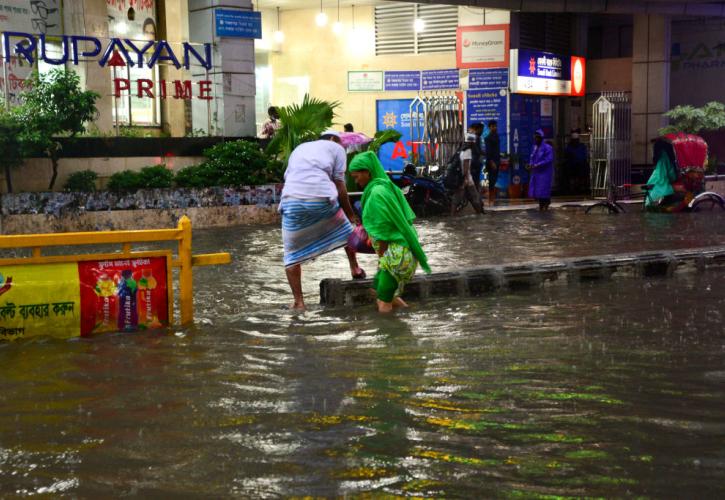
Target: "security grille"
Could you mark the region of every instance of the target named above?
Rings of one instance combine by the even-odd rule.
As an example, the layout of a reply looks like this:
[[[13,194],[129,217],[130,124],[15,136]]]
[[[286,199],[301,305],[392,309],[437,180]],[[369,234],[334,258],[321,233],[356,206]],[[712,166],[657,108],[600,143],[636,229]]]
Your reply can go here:
[[[606,196],[610,189],[631,183],[631,106],[630,95],[626,93],[613,92],[604,94],[594,102],[593,106],[590,160],[591,164],[591,191],[594,196]],[[616,195],[624,195],[629,190],[622,187]]]
[[[375,8],[376,55],[401,54],[417,54],[437,52],[455,51],[456,37],[456,30],[458,23],[458,6],[430,5],[422,5],[407,3],[386,3]],[[416,18],[422,19],[425,23],[425,30],[417,34],[412,24]]]

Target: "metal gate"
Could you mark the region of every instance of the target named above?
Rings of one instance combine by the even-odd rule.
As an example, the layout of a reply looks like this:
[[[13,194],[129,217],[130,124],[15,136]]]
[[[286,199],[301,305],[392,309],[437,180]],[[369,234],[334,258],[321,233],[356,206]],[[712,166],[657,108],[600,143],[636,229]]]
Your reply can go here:
[[[591,146],[590,152],[591,170],[590,184],[592,196],[606,196],[609,188],[631,183],[631,105],[630,94],[621,92],[615,93],[604,93],[593,103]],[[628,189],[623,189],[617,195],[623,195]]]

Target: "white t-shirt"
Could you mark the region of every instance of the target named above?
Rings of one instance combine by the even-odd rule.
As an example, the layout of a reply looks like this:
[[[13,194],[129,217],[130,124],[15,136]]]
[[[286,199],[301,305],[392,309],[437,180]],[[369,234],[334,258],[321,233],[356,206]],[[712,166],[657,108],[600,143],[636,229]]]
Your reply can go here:
[[[464,150],[459,153],[459,157],[461,162],[461,168],[464,175],[464,185],[472,185],[473,181],[471,171],[472,150],[469,148]],[[469,162],[469,168],[467,173],[465,169],[464,164],[467,159]]]
[[[334,181],[343,181],[346,169],[346,156],[344,148],[340,145],[330,140],[319,140],[301,144],[290,155],[287,168],[284,175],[284,186],[282,192],[282,198],[288,197],[299,198],[326,198],[332,201],[338,199],[338,193]]]

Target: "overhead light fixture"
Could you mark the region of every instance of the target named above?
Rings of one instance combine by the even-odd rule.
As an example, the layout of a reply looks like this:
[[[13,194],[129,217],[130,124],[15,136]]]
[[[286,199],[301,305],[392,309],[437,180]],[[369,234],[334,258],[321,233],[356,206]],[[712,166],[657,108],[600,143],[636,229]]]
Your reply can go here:
[[[328,19],[327,15],[323,11],[322,0],[320,0],[320,11],[317,15],[316,18],[316,22],[317,26],[322,27],[324,27],[327,23]]]
[[[425,22],[424,20],[420,18],[416,18],[414,21],[414,29],[416,33],[424,32],[425,28]]]
[[[117,22],[115,26],[115,30],[117,34],[122,35],[124,35],[128,33],[128,24],[122,20],[118,22]]]
[[[343,26],[341,22],[340,21],[340,0],[338,0],[337,3],[337,20],[333,25],[333,32],[337,35],[339,35],[343,30]]]
[[[274,41],[279,44],[283,43],[285,39],[285,36],[283,32],[280,28],[280,9],[281,8],[277,7],[277,30],[274,32],[273,37]]]

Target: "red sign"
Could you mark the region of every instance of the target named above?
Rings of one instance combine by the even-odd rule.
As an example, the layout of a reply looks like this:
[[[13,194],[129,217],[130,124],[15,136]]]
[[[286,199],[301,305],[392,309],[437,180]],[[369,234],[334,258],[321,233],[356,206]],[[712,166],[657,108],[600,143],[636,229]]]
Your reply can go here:
[[[586,83],[586,61],[584,57],[571,56],[571,96],[581,96],[585,95]]]
[[[81,337],[101,332],[134,331],[164,327],[169,324],[169,298],[167,264],[167,257],[150,257],[101,261],[86,261],[78,263],[81,293]]]

